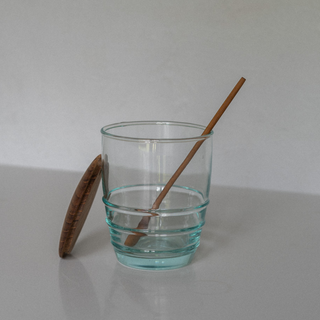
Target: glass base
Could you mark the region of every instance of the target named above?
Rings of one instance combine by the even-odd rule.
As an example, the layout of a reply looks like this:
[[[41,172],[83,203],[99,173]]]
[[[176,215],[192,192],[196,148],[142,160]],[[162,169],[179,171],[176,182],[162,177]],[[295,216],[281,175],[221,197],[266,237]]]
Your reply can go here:
[[[156,215],[151,215],[147,210],[139,209],[139,204],[146,208],[151,207],[151,203],[143,203],[142,200],[149,199],[149,193],[155,193],[153,198],[155,198],[157,192],[164,186],[160,185],[130,185],[111,191],[108,200],[103,198],[106,208],[106,212],[107,216],[106,221],[109,227],[111,242],[114,248],[118,261],[123,265],[134,268],[148,270],[164,270],[180,268],[185,266],[190,263],[199,244],[202,227],[205,222],[206,209],[209,201],[204,201],[203,195],[197,190],[175,185],[171,188],[170,192],[162,203],[163,208],[158,210]],[[111,202],[126,204],[123,206],[119,206]],[[143,226],[139,226],[143,220]],[[127,242],[129,236],[131,241]]]
[[[179,268],[183,267],[189,264],[193,258],[195,251],[181,256],[166,258],[146,258],[136,257],[128,255],[115,251],[118,261],[125,266],[138,269],[149,270],[167,270]]]

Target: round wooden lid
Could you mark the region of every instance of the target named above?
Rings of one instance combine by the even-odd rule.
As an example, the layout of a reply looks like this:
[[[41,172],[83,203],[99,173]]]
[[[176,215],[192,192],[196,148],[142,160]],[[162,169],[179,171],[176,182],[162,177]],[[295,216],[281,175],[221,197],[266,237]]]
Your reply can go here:
[[[101,155],[98,155],[93,161],[85,172],[76,189],[72,198],[66,215],[61,234],[59,246],[59,255],[62,259],[66,254],[70,254],[75,244],[84,224],[94,199],[101,179],[101,172],[102,164]]]

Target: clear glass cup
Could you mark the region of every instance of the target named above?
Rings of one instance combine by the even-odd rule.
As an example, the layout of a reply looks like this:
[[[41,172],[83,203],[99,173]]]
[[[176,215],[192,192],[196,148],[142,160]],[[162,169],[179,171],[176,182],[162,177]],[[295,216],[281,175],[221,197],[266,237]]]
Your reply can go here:
[[[141,122],[124,122],[105,126],[101,129],[102,137],[102,155],[103,163],[102,176],[103,196],[111,239],[118,261],[127,266],[136,268],[161,270],[179,268],[190,263],[198,246],[208,204],[211,178],[212,152],[212,133],[202,136],[205,126],[188,123],[164,121],[143,121]],[[204,141],[199,149],[166,195],[158,209],[151,209],[156,198],[169,180],[198,141]],[[136,239],[135,244],[127,244],[129,237]]]

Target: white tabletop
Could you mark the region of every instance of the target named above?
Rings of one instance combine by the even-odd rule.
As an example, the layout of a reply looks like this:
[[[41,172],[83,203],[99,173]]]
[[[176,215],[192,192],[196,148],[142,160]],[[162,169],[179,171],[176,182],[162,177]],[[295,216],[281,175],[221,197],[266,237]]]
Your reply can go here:
[[[319,251],[320,237],[320,196],[314,195],[240,189],[212,186],[211,201],[199,248],[192,263],[187,267],[170,271],[143,271],[126,268],[117,262],[109,240],[109,233],[105,220],[105,215],[99,191],[85,225],[71,256],[61,260],[58,255],[58,246],[62,224],[71,197],[82,173],[53,171],[1,166],[0,171],[1,182],[0,205],[1,270],[0,275],[0,319],[7,319],[152,319],[260,319],[319,319],[320,309],[319,299],[320,293]]]

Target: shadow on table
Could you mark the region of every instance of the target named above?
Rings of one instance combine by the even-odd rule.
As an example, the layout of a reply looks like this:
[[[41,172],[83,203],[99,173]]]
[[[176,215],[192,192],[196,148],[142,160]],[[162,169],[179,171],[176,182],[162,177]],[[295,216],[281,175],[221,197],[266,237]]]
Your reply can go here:
[[[82,263],[77,259],[70,256],[60,261],[59,268],[59,285],[61,298],[64,311],[68,319],[74,320],[87,319],[100,319],[100,308],[97,295],[96,294],[92,283],[88,273]]]
[[[211,188],[210,203],[207,209],[206,220],[201,237],[201,244],[197,251],[194,262],[204,259],[214,251],[220,251],[226,249],[227,247],[236,245],[239,240],[249,237],[253,232],[268,232],[268,228],[274,224],[278,224],[287,219],[288,215],[292,216],[292,219],[308,212],[313,213],[319,212],[320,200],[320,196],[318,195],[285,192],[261,190],[230,187],[212,186]]]

